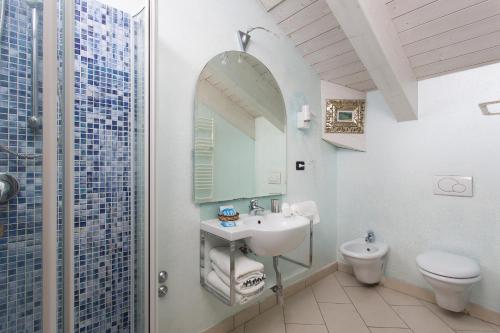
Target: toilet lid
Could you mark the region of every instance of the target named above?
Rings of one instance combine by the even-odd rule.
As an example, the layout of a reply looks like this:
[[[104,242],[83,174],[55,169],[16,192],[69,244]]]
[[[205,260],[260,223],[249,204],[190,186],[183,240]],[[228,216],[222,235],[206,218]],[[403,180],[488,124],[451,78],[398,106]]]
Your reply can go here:
[[[464,279],[476,277],[480,275],[480,268],[477,262],[469,258],[462,256],[439,251],[433,251],[418,255],[417,259],[417,263],[422,269],[431,273],[445,277]]]

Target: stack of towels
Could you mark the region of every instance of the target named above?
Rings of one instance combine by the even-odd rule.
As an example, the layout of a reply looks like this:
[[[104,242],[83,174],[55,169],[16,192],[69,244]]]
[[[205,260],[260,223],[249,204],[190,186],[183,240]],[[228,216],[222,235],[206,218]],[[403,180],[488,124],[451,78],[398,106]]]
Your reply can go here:
[[[235,299],[236,303],[244,304],[255,298],[263,292],[265,287],[265,281],[266,277],[264,273],[264,265],[247,257],[239,251],[235,252]],[[230,256],[228,247],[215,247],[210,250],[209,254],[212,269],[206,278],[207,284],[229,298],[230,296]]]

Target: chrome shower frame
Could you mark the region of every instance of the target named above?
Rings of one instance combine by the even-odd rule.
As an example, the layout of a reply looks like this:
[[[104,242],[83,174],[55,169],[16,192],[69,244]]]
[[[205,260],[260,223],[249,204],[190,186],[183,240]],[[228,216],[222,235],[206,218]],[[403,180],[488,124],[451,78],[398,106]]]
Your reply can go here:
[[[39,115],[38,90],[38,58],[39,16],[39,9],[43,8],[43,4],[38,0],[28,0],[27,4],[31,10],[32,40],[32,54],[31,52],[32,64],[31,68],[32,84],[31,86],[32,90],[32,94],[31,98],[32,106],[32,114],[27,120],[28,127],[35,132],[38,132],[42,127],[42,119]]]
[[[74,260],[74,200],[74,108],[75,89],[74,84],[74,0],[63,1],[63,21],[64,33],[63,42],[64,72],[62,96],[58,96],[58,83],[60,64],[58,60],[58,20],[60,8],[55,0],[43,0],[43,11],[40,1],[27,0],[30,7],[34,35],[32,76],[33,82],[32,99],[33,105],[32,116],[38,119],[28,119],[28,127],[37,129],[37,133],[43,140],[43,154],[31,155],[19,154],[14,150],[9,149],[9,153],[25,159],[41,158],[42,162],[42,237],[43,251],[42,264],[43,268],[42,315],[42,331],[48,333],[58,332],[58,302],[56,292],[61,287],[58,283],[58,232],[57,228],[58,206],[62,204],[64,241],[63,256],[64,265],[63,298],[63,333],[74,333]],[[149,237],[155,236],[154,215],[155,211],[154,174],[154,100],[154,74],[150,73],[154,64],[154,30],[149,17],[154,13],[151,8],[155,5],[155,1],[145,0],[147,6],[145,59],[146,57],[145,130],[146,199],[145,234],[145,261],[144,276],[147,294],[144,302],[147,306],[144,310],[146,316],[144,332],[155,332],[157,296],[153,296],[156,289],[149,286],[148,281],[155,288],[155,274],[149,273],[157,268],[153,245],[149,243]],[[58,197],[58,151],[61,147],[63,151],[63,198],[61,203]],[[59,101],[63,125],[63,132],[58,142],[58,105]],[[34,127],[30,124],[31,120],[36,120]],[[42,111],[44,121],[42,128],[41,124]],[[5,0],[1,0],[0,6],[5,4]],[[43,89],[43,98],[39,97]],[[38,52],[43,52],[43,59]],[[43,21],[43,30],[41,25],[39,21]]]
[[[0,0],[0,41],[3,34],[3,29],[5,17],[6,5],[6,1],[8,0]]]
[[[43,283],[42,300],[42,324],[43,332],[57,332],[57,299],[55,292],[58,288],[57,281],[57,199],[58,180],[57,171],[57,154],[58,150],[57,131],[57,107],[58,103],[57,82],[58,72],[57,41],[58,23],[57,17],[58,12],[57,1],[45,1],[42,12],[44,25],[43,32],[43,58],[42,62],[43,70],[42,78],[43,90],[43,102],[42,106],[46,123],[41,132],[43,140],[42,147],[42,168],[43,172],[42,181],[42,239],[43,249],[42,264],[43,270],[42,279]]]

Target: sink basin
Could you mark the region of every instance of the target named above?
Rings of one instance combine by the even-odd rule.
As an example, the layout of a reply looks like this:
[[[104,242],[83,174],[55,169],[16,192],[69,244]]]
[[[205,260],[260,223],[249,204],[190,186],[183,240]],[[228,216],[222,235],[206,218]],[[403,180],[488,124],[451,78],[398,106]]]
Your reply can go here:
[[[309,228],[309,221],[306,217],[298,216],[286,217],[281,214],[269,214],[264,216],[247,216],[242,219],[242,223],[249,229],[250,237],[246,239],[246,243],[253,252],[260,256],[278,256],[297,248],[304,240]]]

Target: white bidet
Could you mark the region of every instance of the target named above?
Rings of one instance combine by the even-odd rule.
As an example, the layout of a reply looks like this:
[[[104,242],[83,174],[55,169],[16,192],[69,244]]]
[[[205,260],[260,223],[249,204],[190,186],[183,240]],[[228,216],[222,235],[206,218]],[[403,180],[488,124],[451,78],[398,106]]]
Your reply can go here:
[[[381,280],[385,267],[385,262],[389,247],[387,244],[373,241],[368,243],[365,239],[360,238],[344,243],[339,249],[347,262],[352,265],[355,277],[361,282],[367,284],[376,284]]]

